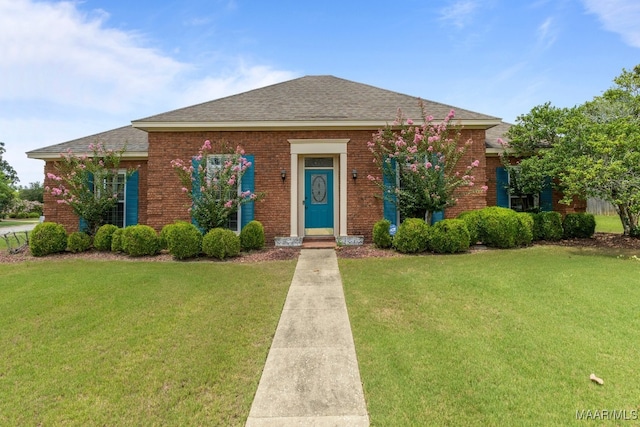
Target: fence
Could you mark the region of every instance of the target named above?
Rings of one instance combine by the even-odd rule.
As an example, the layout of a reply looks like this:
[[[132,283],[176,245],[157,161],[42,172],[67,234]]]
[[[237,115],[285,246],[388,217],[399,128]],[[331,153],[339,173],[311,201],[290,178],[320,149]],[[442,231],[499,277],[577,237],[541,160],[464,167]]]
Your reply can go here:
[[[617,213],[615,210],[614,206],[610,203],[600,199],[590,198],[587,201],[587,212],[596,215],[616,215]]]

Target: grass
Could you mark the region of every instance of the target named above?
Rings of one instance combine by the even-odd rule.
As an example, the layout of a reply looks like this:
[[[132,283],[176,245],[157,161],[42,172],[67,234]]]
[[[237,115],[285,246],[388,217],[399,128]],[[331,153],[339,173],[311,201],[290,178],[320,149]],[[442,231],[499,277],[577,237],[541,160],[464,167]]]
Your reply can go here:
[[[640,358],[640,315],[636,302],[640,300],[640,287],[637,280],[640,264],[636,259],[619,259],[607,253],[573,248],[539,246],[520,250],[489,251],[455,256],[424,256],[383,259],[339,260],[368,409],[373,426],[430,425],[566,425],[576,420],[576,411],[609,409],[637,411],[640,382],[637,362]],[[600,387],[588,379],[592,372],[603,378],[606,384]]]
[[[619,216],[615,215],[595,215],[596,225],[596,232],[614,233],[621,234],[623,233],[623,228]]]
[[[34,219],[8,219],[0,220],[0,232],[3,227],[15,226],[29,224],[38,223],[40,219],[36,218]]]
[[[119,262],[42,260],[19,264],[0,264],[0,425],[244,425],[265,361],[295,266],[293,261],[252,264]]]

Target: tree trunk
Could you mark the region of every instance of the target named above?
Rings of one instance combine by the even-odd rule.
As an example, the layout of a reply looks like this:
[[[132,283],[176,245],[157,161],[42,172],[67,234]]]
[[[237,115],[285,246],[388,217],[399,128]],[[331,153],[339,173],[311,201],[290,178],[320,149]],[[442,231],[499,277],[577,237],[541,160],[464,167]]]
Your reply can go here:
[[[427,210],[425,214],[425,222],[429,225],[431,225],[432,218],[433,214],[433,212]]]
[[[623,227],[623,234],[626,236],[630,236],[637,231],[637,218],[631,211],[628,205],[623,204],[614,205],[618,214],[621,220]]]

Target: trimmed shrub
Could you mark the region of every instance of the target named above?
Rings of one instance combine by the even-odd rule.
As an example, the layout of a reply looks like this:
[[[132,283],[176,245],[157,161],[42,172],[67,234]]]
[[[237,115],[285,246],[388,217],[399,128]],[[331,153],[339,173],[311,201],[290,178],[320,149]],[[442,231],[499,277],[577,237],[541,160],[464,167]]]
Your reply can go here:
[[[553,241],[560,240],[564,234],[562,224],[562,217],[560,213],[556,212],[539,212],[541,213],[532,214],[534,221],[533,236],[534,240],[542,240]]]
[[[429,246],[431,250],[437,253],[456,253],[468,251],[470,244],[470,239],[468,230],[465,221],[460,219],[446,219],[436,223],[431,227],[429,235]]]
[[[382,219],[375,223],[373,229],[373,242],[378,248],[382,248],[386,249],[391,247],[393,242],[393,238],[390,234],[390,230],[391,222],[386,219]]]
[[[519,226],[519,222],[517,213],[511,209],[493,206],[479,210],[480,220],[479,238],[486,246],[501,248],[512,248],[517,246]]]
[[[30,251],[33,256],[38,257],[65,251],[67,246],[67,235],[65,229],[61,224],[50,222],[44,222],[35,226],[30,235],[29,244]]]
[[[73,232],[68,235],[67,242],[67,250],[73,253],[85,252],[91,248],[92,241],[91,237],[87,233],[81,232]]]
[[[133,225],[125,228],[122,234],[122,248],[124,252],[133,257],[148,255],[156,255],[160,250],[160,240],[156,232],[152,227],[145,225]]]
[[[114,233],[118,228],[118,227],[112,224],[105,224],[100,227],[97,231],[95,235],[93,244],[95,249],[101,251],[111,251],[112,245],[112,237]]]
[[[240,240],[241,248],[244,251],[256,250],[261,249],[265,246],[265,237],[264,228],[260,221],[252,220],[243,227],[241,231],[239,236]]]
[[[164,240],[166,247],[173,258],[181,260],[198,256],[202,250],[202,234],[195,225],[187,222],[180,221],[173,224],[166,225],[162,230],[160,240]]]
[[[480,232],[482,219],[481,218],[480,210],[472,210],[460,213],[457,218],[465,221],[466,226],[469,233],[470,239],[470,245],[474,245],[480,241]]]
[[[533,233],[534,221],[532,217],[529,213],[521,212],[517,213],[518,225],[518,232],[516,238],[516,244],[520,246],[525,246],[531,244],[533,239]]]
[[[562,224],[563,228],[564,238],[591,238],[595,232],[596,223],[594,215],[589,213],[571,213],[566,215]]]
[[[207,256],[221,259],[237,256],[240,252],[241,245],[239,236],[230,230],[221,228],[214,228],[207,233],[203,238],[202,247],[203,251]]]
[[[118,228],[118,229],[114,231],[111,237],[111,251],[114,252],[123,252],[123,244],[122,237],[123,239],[124,229],[122,228]]]
[[[415,218],[410,218],[403,221],[398,228],[396,234],[393,239],[393,245],[395,249],[402,253],[417,253],[426,251],[429,245],[429,239],[430,231],[428,226],[423,219]]]

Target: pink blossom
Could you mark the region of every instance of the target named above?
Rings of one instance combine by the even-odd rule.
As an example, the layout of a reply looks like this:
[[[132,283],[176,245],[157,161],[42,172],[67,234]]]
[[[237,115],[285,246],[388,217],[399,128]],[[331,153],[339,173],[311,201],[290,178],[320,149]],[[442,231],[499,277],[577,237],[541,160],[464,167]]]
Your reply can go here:
[[[440,169],[440,165],[435,165],[434,169],[437,171],[441,170]]]
[[[182,192],[187,193],[188,191],[189,190],[185,187],[182,187],[181,190]]]
[[[246,190],[246,191],[241,192],[240,196],[243,198],[249,197],[251,195],[251,191],[250,190]]]
[[[488,190],[488,186],[484,185],[485,186],[481,186],[481,190],[486,192]]]
[[[250,197],[251,200],[253,200],[257,198],[257,195],[255,194],[251,194]]]
[[[497,143],[501,145],[501,146],[505,146],[507,144],[501,139],[503,138],[497,138]]]
[[[210,140],[205,140],[203,145],[202,148],[203,152],[205,150],[211,150],[211,144]]]
[[[428,161],[425,163],[425,167],[428,169],[432,167],[432,163]]]
[[[478,161],[480,160],[476,160],[472,162],[471,165],[473,167],[478,167],[480,162]]]
[[[409,125],[413,125],[413,123],[414,123],[412,119],[407,119],[407,124]]]
[[[227,201],[224,205],[224,207],[228,209],[232,207],[233,205],[233,200],[231,200]]]
[[[469,181],[468,184],[468,186],[474,186],[474,182],[473,181]]]
[[[235,183],[235,179],[233,176],[227,181],[228,185],[234,185]]]

